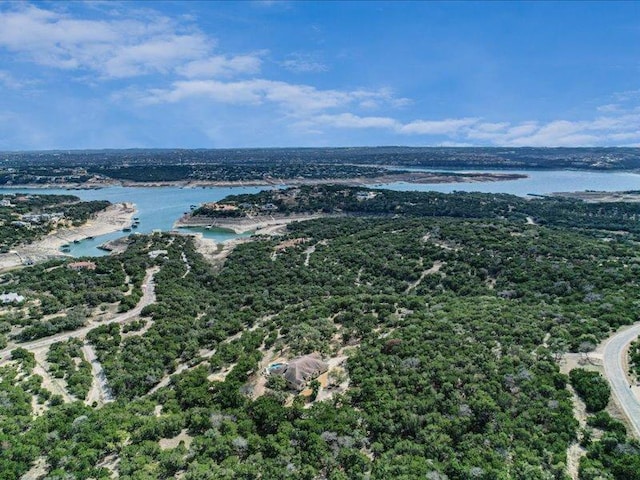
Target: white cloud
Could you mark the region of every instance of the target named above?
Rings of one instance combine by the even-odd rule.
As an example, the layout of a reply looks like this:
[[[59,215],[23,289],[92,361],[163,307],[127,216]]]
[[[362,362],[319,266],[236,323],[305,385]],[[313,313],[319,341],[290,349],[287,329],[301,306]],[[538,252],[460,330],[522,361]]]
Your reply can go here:
[[[111,99],[138,109],[142,106],[175,104],[189,101],[193,109],[217,104],[229,107],[217,109],[216,115],[228,114],[231,118],[233,105],[253,108],[254,118],[267,119],[264,130],[288,125],[311,135],[323,135],[327,129],[360,130],[372,129],[390,139],[416,139],[436,144],[469,145],[541,146],[636,145],[640,142],[640,90],[616,93],[587,118],[518,121],[487,120],[473,117],[448,118],[420,117],[407,119],[393,116],[387,110],[409,105],[412,100],[398,96],[391,88],[321,88],[311,85],[259,77],[266,51],[235,54],[220,52],[214,39],[201,32],[184,16],[174,20],[151,11],[128,9],[90,19],[36,6],[14,3],[0,11],[0,48],[10,52],[13,60],[31,62],[42,66],[80,72],[80,76],[102,79],[131,77],[154,73],[166,76],[154,78],[156,88],[143,87],[132,82],[126,90],[112,93]],[[329,69],[316,54],[293,53],[279,63],[286,70],[301,73],[325,72]],[[8,91],[33,83],[17,78],[8,71],[0,70],[0,85]],[[224,136],[222,127],[216,126],[218,136]]]
[[[640,141],[640,113],[633,112],[621,115],[602,117],[580,121],[555,120],[544,123],[532,121],[526,121],[513,125],[507,122],[484,122],[475,118],[458,118],[439,120],[415,120],[404,124],[394,118],[386,116],[359,116],[352,113],[326,114],[314,116],[295,124],[299,127],[325,127],[341,129],[384,129],[392,133],[437,139],[437,145],[451,146],[489,145],[523,147],[560,146],[633,145]]]
[[[640,89],[635,90],[631,90],[620,92],[615,93],[613,96],[617,101],[622,102],[636,101],[640,100]]]
[[[609,138],[615,142],[634,140],[640,139],[640,132],[636,131],[637,132],[615,133],[609,134],[608,137]]]
[[[510,124],[507,122],[502,122],[496,123],[487,122],[474,125],[474,130],[478,132],[484,132],[489,133],[502,131],[506,128],[508,128]]]
[[[213,56],[203,59],[195,60],[177,69],[179,74],[188,78],[214,78],[224,76],[232,76],[238,74],[254,74],[260,71],[262,60],[259,54],[252,54],[248,55],[243,55],[231,56],[219,55]]]
[[[160,36],[132,45],[121,46],[115,51],[114,55],[105,62],[104,69],[107,75],[113,77],[125,77],[138,75],[155,71],[165,73],[186,60],[200,57],[207,54],[209,47],[205,38],[199,35],[170,35],[166,36]]]
[[[432,135],[457,135],[463,128],[471,126],[478,122],[478,118],[462,118],[460,119],[428,120],[415,120],[400,127],[399,132],[405,134]]]
[[[0,70],[0,84],[6,88],[11,89],[19,89],[23,87],[24,83],[16,79],[9,73],[5,71]]]
[[[161,89],[153,89],[141,98],[142,102],[151,104],[158,103],[174,103],[195,97],[202,97],[216,102],[234,104],[260,104],[264,98],[259,84],[254,81],[224,82],[213,80],[186,80],[174,82],[173,88],[169,90]]]
[[[311,135],[323,135],[326,129],[358,130],[373,129],[391,134],[431,139],[437,144],[463,145],[540,146],[580,146],[634,144],[640,141],[640,112],[634,105],[630,106],[622,113],[602,115],[586,120],[573,121],[561,119],[546,122],[532,121],[523,121],[519,123],[501,122],[489,122],[473,117],[434,119],[417,119],[405,122],[388,115],[360,115],[357,110],[369,102],[376,105],[393,106],[396,99],[391,91],[385,89],[373,90],[321,90],[309,85],[294,84],[263,79],[253,79],[244,81],[188,80],[174,82],[170,89],[158,89],[141,94],[140,98],[143,103],[173,103],[196,98],[207,100],[215,103],[245,105],[258,107],[267,104],[276,105],[284,115],[277,116],[296,130]]]
[[[293,53],[285,60],[280,63],[285,69],[295,73],[314,73],[325,72],[329,70],[329,67],[317,59],[315,55],[299,53]]]
[[[397,97],[392,89],[388,88],[381,88],[374,90],[364,90],[362,89],[351,92],[352,96],[359,101],[359,107],[368,109],[377,108],[383,105],[388,105],[396,108],[405,106],[411,104],[411,100],[403,97]]]
[[[610,104],[602,105],[598,107],[597,108],[598,111],[604,113],[615,113],[620,111],[620,105],[618,104],[612,103]]]
[[[314,116],[312,120],[308,120],[304,125],[310,125],[312,124],[328,126],[336,128],[354,128],[358,129],[365,128],[373,128],[396,129],[400,125],[397,121],[389,117],[383,117],[371,116],[363,117],[355,115],[351,113],[343,113],[334,115],[327,114]]]
[[[507,146],[523,147],[527,146],[532,147],[543,147],[547,146],[552,147],[590,146],[596,144],[598,140],[598,136],[594,135],[577,133],[565,133],[563,126],[549,125],[544,127],[539,131],[534,134],[529,136],[516,138],[504,143]]]
[[[439,145],[437,146],[444,147],[471,147],[475,146],[474,144],[465,142],[445,141],[437,144]]]
[[[524,136],[531,134],[538,130],[539,127],[537,122],[533,121],[528,121],[512,127],[505,132],[505,136],[507,139]]]
[[[17,54],[17,58],[50,67],[62,69],[82,69],[95,71],[105,77],[126,77],[153,72],[167,72],[189,61],[202,58],[208,55],[216,43],[198,31],[184,31],[169,18],[154,15],[142,19],[117,17],[105,20],[78,19],[58,12],[28,6],[0,13],[0,46]]]
[[[307,115],[311,112],[317,112],[335,108],[343,108],[367,100],[383,103],[393,102],[394,99],[388,90],[336,90],[330,89],[322,90],[309,85],[289,83],[264,79],[245,80],[224,82],[217,80],[186,80],[174,82],[170,89],[154,89],[137,96],[139,101],[144,104],[174,103],[192,98],[202,98],[215,102],[227,104],[256,105],[267,103],[275,104],[281,107],[290,115],[298,117]]]
[[[621,139],[628,140],[640,139],[640,115],[631,116],[627,115],[617,118],[598,118],[593,120],[572,122],[564,120],[556,120],[543,125],[531,134],[511,138],[504,144],[516,146],[585,146],[618,144]]]
[[[589,120],[574,121],[562,120],[555,120],[544,123],[529,121],[514,125],[504,124],[503,128],[496,128],[489,131],[480,124],[472,127],[465,134],[467,138],[482,141],[493,145],[516,146],[581,146],[604,145],[617,145],[621,142],[640,140],[640,112],[636,113],[633,108],[626,112],[616,115],[602,116]]]

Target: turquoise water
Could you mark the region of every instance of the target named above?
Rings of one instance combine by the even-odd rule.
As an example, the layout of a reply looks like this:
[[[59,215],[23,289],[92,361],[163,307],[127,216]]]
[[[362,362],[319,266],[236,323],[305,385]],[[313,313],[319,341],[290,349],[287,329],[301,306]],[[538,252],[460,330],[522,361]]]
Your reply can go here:
[[[40,189],[8,188],[0,189],[0,193],[13,193],[17,192],[32,193],[73,194],[84,200],[108,200],[112,202],[130,202],[136,205],[140,226],[132,232],[149,233],[156,229],[166,231],[172,230],[174,222],[194,205],[219,200],[230,194],[254,193],[274,187],[217,187],[195,188],[165,187],[109,187],[95,190]],[[510,181],[475,183],[419,184],[400,182],[382,185],[371,185],[377,188],[386,188],[401,191],[435,191],[447,193],[455,191],[475,191],[489,193],[508,193],[523,196],[529,194],[547,194],[555,192],[581,191],[590,190],[607,191],[640,190],[640,174],[627,172],[607,173],[563,170],[550,171],[508,170],[507,173],[522,173],[530,176],[525,179]],[[105,242],[129,234],[121,232],[115,232],[71,245],[71,256],[99,256],[107,253],[95,247]],[[207,238],[221,242],[240,236],[231,232],[215,229],[188,229],[200,232]],[[447,170],[463,172],[492,172],[496,170],[479,170]],[[434,169],[411,169],[417,171],[434,171]]]
[[[108,200],[113,203],[124,202],[134,203],[137,210],[135,216],[139,218],[139,227],[130,233],[125,233],[120,231],[96,237],[91,240],[82,240],[79,244],[71,243],[70,248],[70,254],[77,257],[84,256],[101,256],[109,253],[97,248],[101,244],[136,232],[143,233],[150,233],[154,230],[170,231],[177,220],[194,205],[198,206],[202,203],[219,200],[229,195],[247,193],[255,193],[272,187],[221,187],[199,188],[161,187],[110,187],[102,189],[90,190],[43,189],[8,188],[0,189],[0,193],[14,193],[19,192],[36,194],[40,193],[55,194],[69,194],[74,195],[86,201],[93,200]],[[220,242],[246,235],[238,235],[232,232],[219,229],[184,229],[202,233],[204,237],[213,239]]]

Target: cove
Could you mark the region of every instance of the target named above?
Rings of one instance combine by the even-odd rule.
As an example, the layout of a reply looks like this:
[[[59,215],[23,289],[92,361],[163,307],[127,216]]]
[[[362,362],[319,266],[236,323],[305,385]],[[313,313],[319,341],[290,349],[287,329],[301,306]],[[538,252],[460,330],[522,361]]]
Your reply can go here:
[[[61,194],[73,194],[84,200],[108,200],[113,203],[128,202],[135,204],[140,223],[137,232],[150,233],[155,230],[169,231],[173,229],[174,222],[192,207],[207,202],[216,201],[233,194],[254,193],[267,189],[284,187],[275,187],[271,186],[186,188],[182,187],[110,187],[93,190],[73,190],[49,188],[1,188],[0,193]],[[600,191],[620,191],[640,189],[640,174],[631,172],[604,172],[561,170],[546,171],[534,170],[505,170],[509,172],[527,174],[528,178],[510,181],[467,183],[421,184],[401,182],[371,185],[372,188],[384,188],[401,191],[434,191],[446,193],[457,191],[474,191],[486,193],[505,193],[523,196],[530,194],[542,195],[559,192],[595,190]],[[72,244],[70,254],[74,256],[100,256],[108,253],[97,248],[101,243],[125,236],[124,232],[115,232],[88,240],[84,240],[77,244]],[[232,232],[213,229],[197,229],[199,233],[218,242],[222,242],[241,236]],[[440,170],[411,168],[415,171],[496,172],[494,170]]]

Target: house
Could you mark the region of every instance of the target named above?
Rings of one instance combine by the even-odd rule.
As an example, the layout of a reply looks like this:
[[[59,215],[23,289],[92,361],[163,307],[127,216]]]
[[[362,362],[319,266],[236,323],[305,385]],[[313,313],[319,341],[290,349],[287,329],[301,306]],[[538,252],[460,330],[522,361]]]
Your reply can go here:
[[[356,194],[356,198],[358,201],[362,201],[369,200],[375,198],[377,194],[376,192],[369,191],[367,192],[359,192]]]
[[[306,355],[292,360],[286,364],[279,365],[275,368],[268,369],[270,374],[278,374],[283,376],[287,382],[287,387],[300,391],[304,389],[308,382],[316,378],[328,370],[328,364],[324,362],[319,354],[315,353],[314,354]]]
[[[272,203],[267,203],[263,205],[259,208],[263,211],[273,211],[278,210],[278,207]]]
[[[87,261],[79,261],[81,262],[76,262],[70,263],[66,266],[70,269],[78,271],[81,270],[95,270],[97,265],[93,262]]]
[[[13,206],[10,201],[11,200],[6,199],[2,199],[1,201],[0,199],[0,207],[13,207]]]
[[[148,252],[148,254],[149,258],[154,259],[161,255],[163,256],[168,255],[168,251],[166,250],[155,250]]]
[[[36,223],[41,223],[42,219],[42,216],[38,214],[25,214],[21,216],[21,220],[24,222],[28,222],[33,224]]]
[[[21,218],[24,221],[32,223],[40,223],[50,221],[56,221],[64,217],[64,213],[60,212],[53,213],[29,214],[22,215]]]
[[[9,292],[11,293],[6,293],[0,294],[0,300],[3,304],[14,303],[19,303],[23,301],[24,301],[24,296],[18,294],[14,292]]]
[[[233,211],[238,210],[237,206],[233,204],[226,204],[220,203],[213,202],[209,203],[204,203],[203,208],[207,210],[220,211]]]

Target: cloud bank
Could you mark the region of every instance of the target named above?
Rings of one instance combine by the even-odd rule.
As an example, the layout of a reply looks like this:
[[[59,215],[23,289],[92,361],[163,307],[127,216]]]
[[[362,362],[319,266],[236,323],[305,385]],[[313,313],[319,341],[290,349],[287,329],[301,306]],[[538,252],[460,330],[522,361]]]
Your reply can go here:
[[[187,107],[196,112],[202,132],[223,132],[226,124],[238,125],[244,116],[251,116],[254,130],[267,130],[278,124],[276,133],[299,139],[299,145],[339,133],[372,131],[372,137],[423,145],[447,144],[520,146],[561,146],[640,145],[640,90],[612,93],[608,102],[595,108],[590,118],[575,119],[563,118],[519,121],[475,115],[439,118],[426,109],[420,111],[415,105],[424,103],[418,98],[405,98],[387,85],[360,87],[343,83],[333,88],[295,81],[295,75],[326,77],[331,70],[318,54],[295,51],[279,58],[266,48],[245,52],[224,52],[220,40],[198,28],[197,18],[172,18],[149,9],[116,11],[118,4],[110,4],[96,15],[72,13],[55,5],[51,9],[27,4],[10,4],[0,11],[0,51],[8,52],[12,65],[0,70],[0,86],[6,91],[19,91],[37,83],[38,79],[25,80],[10,69],[22,65],[31,66],[38,72],[62,72],[77,83],[91,79],[105,95],[99,98],[109,108],[128,112],[133,117],[146,117],[153,109],[164,108],[178,112]]]

